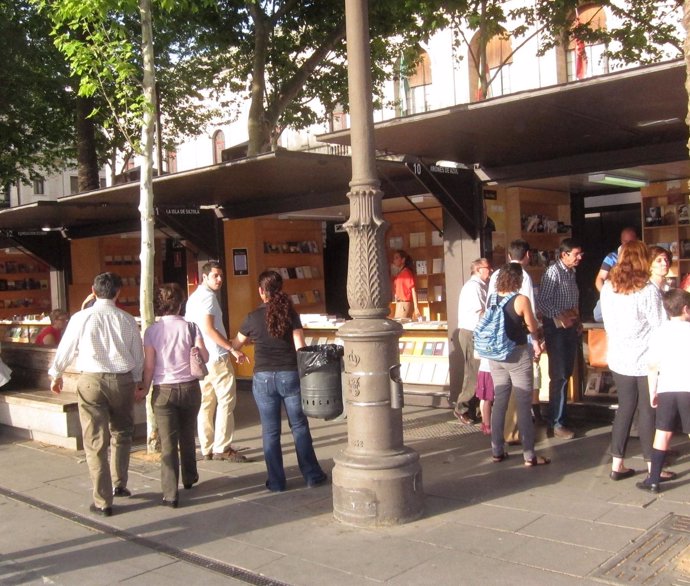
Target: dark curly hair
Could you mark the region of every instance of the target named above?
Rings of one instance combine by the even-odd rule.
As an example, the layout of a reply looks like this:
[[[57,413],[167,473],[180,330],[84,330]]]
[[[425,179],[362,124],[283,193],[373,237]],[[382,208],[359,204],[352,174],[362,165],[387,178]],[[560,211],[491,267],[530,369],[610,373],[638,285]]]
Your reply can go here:
[[[523,277],[523,270],[521,265],[517,263],[507,263],[501,268],[496,281],[496,291],[504,293],[519,291],[522,285]]]
[[[259,275],[258,282],[259,286],[264,292],[267,298],[267,306],[265,318],[268,331],[271,336],[275,338],[283,338],[290,332],[292,327],[291,314],[294,310],[290,299],[287,294],[282,291],[283,280],[280,274],[275,271],[268,270],[263,272]]]
[[[165,283],[158,288],[154,302],[155,311],[157,316],[170,315],[178,315],[185,299],[184,293],[180,285],[176,283]]]

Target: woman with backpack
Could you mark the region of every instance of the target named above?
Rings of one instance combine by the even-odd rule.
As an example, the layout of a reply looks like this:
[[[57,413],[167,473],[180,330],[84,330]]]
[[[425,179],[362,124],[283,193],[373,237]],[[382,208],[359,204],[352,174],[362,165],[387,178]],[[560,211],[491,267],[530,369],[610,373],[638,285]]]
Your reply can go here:
[[[495,348],[488,355],[492,378],[494,383],[494,403],[491,418],[492,461],[498,463],[507,457],[503,435],[505,419],[511,392],[515,394],[519,433],[522,441],[524,462],[527,467],[548,464],[551,460],[542,456],[537,456],[534,450],[535,434],[531,408],[532,404],[533,376],[532,361],[528,347],[527,333],[531,334],[535,361],[539,358],[541,351],[540,337],[538,333],[539,326],[533,312],[529,298],[519,293],[523,277],[521,264],[509,263],[501,267],[494,292],[487,301],[487,312],[477,328],[477,333],[491,321],[494,325],[502,323],[502,328],[494,333]]]

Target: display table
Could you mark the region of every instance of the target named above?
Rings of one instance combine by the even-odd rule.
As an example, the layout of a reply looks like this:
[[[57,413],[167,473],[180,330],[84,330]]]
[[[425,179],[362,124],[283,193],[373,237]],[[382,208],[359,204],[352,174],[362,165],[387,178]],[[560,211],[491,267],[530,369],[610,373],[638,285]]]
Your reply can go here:
[[[433,398],[432,404],[449,407],[448,397],[450,392],[449,369],[449,341],[447,333],[447,321],[430,321],[416,322],[402,323],[403,333],[399,340],[400,360],[400,374],[403,384],[407,403],[419,404],[413,396]],[[343,340],[337,336],[337,331],[345,322],[341,320],[311,319],[307,316],[301,316],[305,332],[306,345],[317,345],[331,343],[343,345]],[[420,402],[428,404],[428,400]]]

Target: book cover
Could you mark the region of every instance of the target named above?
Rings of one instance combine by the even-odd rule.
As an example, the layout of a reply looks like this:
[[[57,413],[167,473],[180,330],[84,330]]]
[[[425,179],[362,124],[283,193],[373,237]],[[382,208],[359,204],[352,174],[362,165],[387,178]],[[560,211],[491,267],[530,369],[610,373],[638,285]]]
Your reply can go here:
[[[690,258],[690,239],[681,239],[679,245],[679,252],[681,258]]]
[[[667,205],[662,207],[662,225],[676,225],[677,221],[677,209],[676,205]]]
[[[690,218],[688,214],[688,204],[680,204],[677,209],[677,220],[678,224],[690,224]]]
[[[403,237],[401,236],[394,236],[396,237],[391,237],[389,240],[389,247],[390,249],[395,251],[396,250],[402,249],[404,248]]]
[[[427,302],[428,300],[428,289],[426,288],[418,288],[417,291],[417,296],[418,302]]]
[[[304,267],[299,266],[294,268],[295,274],[296,274],[296,278],[300,279],[304,279],[305,278],[305,274],[303,268]]]
[[[434,246],[442,246],[443,244],[443,237],[441,233],[441,232],[434,230],[431,233],[431,245]]]
[[[444,300],[443,290],[443,286],[441,285],[435,285],[433,288],[433,300],[439,302]]]
[[[434,344],[434,348],[433,355],[438,356],[443,356],[445,351],[446,343],[442,341],[439,341]]]
[[[426,246],[426,236],[424,232],[414,232],[409,234],[410,242],[410,248],[422,247]]]
[[[413,341],[409,341],[409,340],[405,342],[404,351],[404,355],[412,355],[414,354],[415,346],[415,342]]]
[[[662,208],[659,206],[651,206],[646,208],[645,213],[645,226],[656,226],[661,225],[662,219]]]
[[[449,385],[449,366],[447,362],[438,362],[436,366],[431,382],[431,384],[435,385],[444,386]]]
[[[434,374],[437,364],[433,362],[426,362],[422,364],[419,375],[419,382],[422,384],[431,384],[433,379]]]
[[[309,266],[305,266],[301,267],[304,276],[303,278],[311,279],[312,277],[312,268]]]
[[[409,365],[404,381],[413,384],[418,384],[420,383],[422,364],[420,361],[411,361]]]
[[[278,270],[278,271],[283,279],[288,279],[290,278],[288,270],[286,267],[280,267]]]
[[[435,274],[439,274],[444,272],[444,265],[443,258],[434,258],[432,261],[432,273]]]
[[[427,273],[427,261],[425,260],[417,260],[416,263],[416,274],[421,275],[426,275]]]
[[[429,341],[425,341],[423,347],[422,354],[426,356],[432,356],[434,351],[434,342]]]
[[[287,269],[288,275],[290,279],[294,279],[297,278],[297,273],[294,267],[288,267]]]

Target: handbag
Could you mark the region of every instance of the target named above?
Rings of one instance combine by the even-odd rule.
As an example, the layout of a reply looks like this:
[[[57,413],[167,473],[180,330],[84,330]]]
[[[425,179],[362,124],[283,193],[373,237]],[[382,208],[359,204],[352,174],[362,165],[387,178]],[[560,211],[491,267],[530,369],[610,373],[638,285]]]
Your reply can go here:
[[[190,369],[192,376],[200,380],[204,378],[208,375],[208,370],[200,354],[199,348],[194,345],[194,342],[196,338],[196,330],[193,323],[188,323],[188,327],[192,338],[192,345],[190,351]]]

